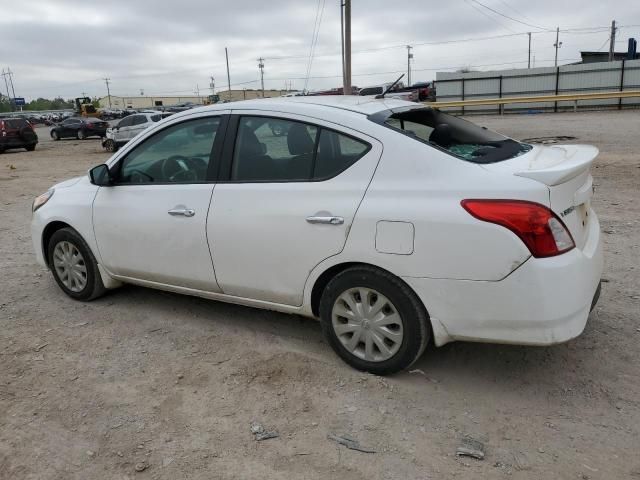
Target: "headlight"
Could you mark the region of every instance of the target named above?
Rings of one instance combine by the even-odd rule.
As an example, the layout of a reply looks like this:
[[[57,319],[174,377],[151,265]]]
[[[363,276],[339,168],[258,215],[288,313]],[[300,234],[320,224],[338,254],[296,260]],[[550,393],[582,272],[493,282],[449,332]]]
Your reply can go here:
[[[42,206],[47,203],[54,193],[54,189],[51,189],[46,192],[42,194],[35,198],[32,207],[32,212],[34,212]]]

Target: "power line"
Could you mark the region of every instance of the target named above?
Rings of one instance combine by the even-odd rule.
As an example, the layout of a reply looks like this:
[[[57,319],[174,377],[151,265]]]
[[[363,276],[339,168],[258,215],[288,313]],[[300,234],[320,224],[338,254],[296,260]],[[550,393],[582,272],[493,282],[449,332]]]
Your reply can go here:
[[[325,4],[325,0],[318,0],[318,3],[316,11],[316,19],[314,22],[314,31],[312,35],[312,41],[311,43],[306,76],[309,77],[311,72],[314,55],[317,44],[319,33],[323,15]],[[305,80],[304,89],[302,90],[306,90],[308,85],[308,80]]]
[[[514,7],[512,6],[504,0],[499,0],[500,2],[512,11],[519,15],[523,18],[529,21],[533,22],[535,21]],[[549,27],[545,27],[546,30]]]
[[[465,0],[465,3],[477,11],[482,15],[498,24],[504,28],[510,31],[515,33],[515,31],[496,19],[485,12],[472,3],[471,4],[471,0]]]
[[[503,17],[515,22],[531,27],[543,30],[545,30],[545,27],[543,27],[522,21],[500,12],[492,8],[477,0],[469,0],[496,14]]]

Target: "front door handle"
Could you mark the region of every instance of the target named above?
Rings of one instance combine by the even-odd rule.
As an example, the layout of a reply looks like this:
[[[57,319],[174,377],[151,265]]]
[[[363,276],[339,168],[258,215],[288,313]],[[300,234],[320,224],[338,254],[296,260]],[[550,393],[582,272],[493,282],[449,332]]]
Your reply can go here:
[[[194,209],[184,208],[175,208],[168,211],[168,214],[174,216],[179,216],[192,217],[196,214]]]
[[[313,224],[321,224],[340,225],[344,223],[344,218],[336,216],[310,216],[306,218],[306,222]]]

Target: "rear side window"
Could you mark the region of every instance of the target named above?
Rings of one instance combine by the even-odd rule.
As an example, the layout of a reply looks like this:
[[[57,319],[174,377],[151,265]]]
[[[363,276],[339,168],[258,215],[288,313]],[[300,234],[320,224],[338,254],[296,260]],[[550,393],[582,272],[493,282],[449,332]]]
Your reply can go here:
[[[302,122],[265,117],[242,116],[239,122],[231,171],[231,180],[246,182],[275,182],[323,180],[336,176],[354,163],[370,149],[369,144],[337,132]]]
[[[493,163],[513,158],[529,151],[532,147],[509,138],[460,118],[429,108],[418,108],[394,113],[393,112],[384,119],[384,124],[400,131],[412,138],[440,149],[456,157],[475,163]]]
[[[321,133],[315,164],[313,178],[320,179],[333,177],[353,164],[368,151],[369,145],[349,137],[330,130],[323,129]]]
[[[363,88],[360,92],[360,96],[378,95],[383,93],[382,87],[370,87],[368,88]]]
[[[29,125],[27,121],[22,119],[6,119],[5,121],[4,119],[5,128],[8,129],[20,129]]]
[[[147,117],[143,115],[138,115],[133,117],[133,121],[132,125],[140,125],[146,123],[147,123]]]

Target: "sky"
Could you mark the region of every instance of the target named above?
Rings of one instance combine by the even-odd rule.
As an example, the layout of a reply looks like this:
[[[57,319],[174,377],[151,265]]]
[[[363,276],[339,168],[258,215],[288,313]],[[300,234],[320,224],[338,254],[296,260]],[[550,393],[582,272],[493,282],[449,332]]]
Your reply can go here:
[[[228,48],[232,89],[260,89],[258,58],[264,58],[264,88],[325,89],[341,86],[340,0],[238,0],[234,1],[204,0],[113,0],[98,2],[91,0],[0,0],[0,68],[12,70],[16,96],[47,97],[106,96],[105,78],[110,78],[110,94],[120,96],[143,95],[209,95],[212,76],[216,91],[228,88],[224,52]],[[578,62],[581,50],[607,50],[611,21],[617,20],[616,50],[625,52],[628,37],[640,38],[640,2],[581,0],[402,0],[352,0],[353,84],[362,87],[392,81],[407,70],[407,45],[413,46],[412,82],[434,80],[437,71],[454,71],[463,67],[490,70],[527,67],[528,32],[532,32],[532,55],[536,67],[554,65],[555,27],[560,26],[559,64]],[[0,91],[6,94],[4,82],[0,80]],[[309,65],[312,42],[315,52]],[[312,41],[317,24],[317,42]]]

